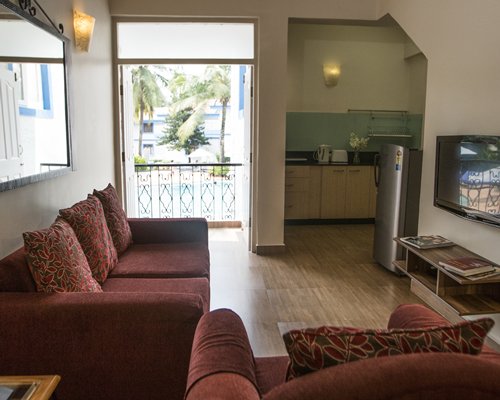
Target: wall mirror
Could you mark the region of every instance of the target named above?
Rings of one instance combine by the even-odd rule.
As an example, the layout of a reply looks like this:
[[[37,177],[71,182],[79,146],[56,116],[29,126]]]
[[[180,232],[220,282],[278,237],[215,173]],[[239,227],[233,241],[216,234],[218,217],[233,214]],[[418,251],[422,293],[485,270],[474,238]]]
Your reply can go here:
[[[34,17],[15,4],[7,0],[0,0],[0,78],[0,191],[5,191],[70,172],[72,166],[67,81],[67,48],[69,41],[55,28]]]

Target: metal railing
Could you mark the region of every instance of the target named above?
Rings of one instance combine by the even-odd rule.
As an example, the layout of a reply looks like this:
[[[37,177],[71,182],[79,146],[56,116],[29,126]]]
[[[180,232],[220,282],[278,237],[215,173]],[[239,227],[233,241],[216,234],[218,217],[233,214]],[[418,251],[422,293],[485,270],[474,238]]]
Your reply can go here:
[[[203,217],[210,221],[234,221],[239,219],[239,203],[241,198],[242,164],[229,163],[223,164],[216,163],[212,164],[135,164],[137,202],[136,203],[136,213],[138,217]]]

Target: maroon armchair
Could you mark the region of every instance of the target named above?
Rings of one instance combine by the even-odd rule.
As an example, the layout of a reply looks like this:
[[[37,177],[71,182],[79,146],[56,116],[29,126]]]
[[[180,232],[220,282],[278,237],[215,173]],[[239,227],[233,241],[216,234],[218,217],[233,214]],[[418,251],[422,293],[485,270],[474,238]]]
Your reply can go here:
[[[487,347],[477,356],[452,353],[423,353],[373,358],[323,369],[285,382],[288,357],[254,358],[245,330],[240,318],[230,310],[216,310],[203,316],[196,330],[191,359],[186,396],[186,400],[235,399],[246,400],[263,398],[267,400],[313,400],[324,399],[347,400],[422,400],[443,400],[472,399],[491,400],[500,398],[500,355]],[[396,309],[389,322],[389,328],[415,328],[427,326],[442,326],[450,323],[422,305],[404,305]]]

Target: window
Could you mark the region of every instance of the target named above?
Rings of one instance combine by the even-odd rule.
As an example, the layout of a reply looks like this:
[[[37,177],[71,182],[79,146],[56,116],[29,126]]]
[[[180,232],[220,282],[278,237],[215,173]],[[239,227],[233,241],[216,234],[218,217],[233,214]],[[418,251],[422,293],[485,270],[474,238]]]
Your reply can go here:
[[[118,48],[118,57],[122,59],[138,59],[142,58],[153,59],[254,59],[254,23],[192,22],[119,22],[117,26]]]

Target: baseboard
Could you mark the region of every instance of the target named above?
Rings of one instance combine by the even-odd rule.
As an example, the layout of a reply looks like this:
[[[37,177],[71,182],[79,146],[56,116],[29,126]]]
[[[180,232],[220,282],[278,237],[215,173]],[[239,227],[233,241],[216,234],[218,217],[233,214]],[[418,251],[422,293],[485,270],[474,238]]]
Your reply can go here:
[[[283,244],[284,245],[256,245],[256,254],[259,255],[264,255],[281,254],[285,252],[286,248],[287,247]]]
[[[375,221],[374,218],[361,218],[357,219],[351,218],[349,219],[285,219],[284,222],[285,225],[321,225],[354,224],[374,224]]]
[[[243,226],[242,225],[241,221],[208,221],[207,224],[208,224],[208,228],[240,228]]]

